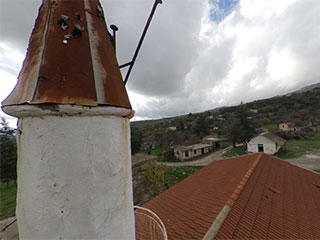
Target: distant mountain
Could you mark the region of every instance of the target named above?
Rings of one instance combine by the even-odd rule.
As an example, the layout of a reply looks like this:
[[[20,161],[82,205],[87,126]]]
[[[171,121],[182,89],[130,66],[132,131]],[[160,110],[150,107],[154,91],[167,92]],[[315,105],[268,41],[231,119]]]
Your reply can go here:
[[[320,82],[318,83],[306,86],[294,92],[296,93],[300,93],[312,90],[316,88],[320,88]]]

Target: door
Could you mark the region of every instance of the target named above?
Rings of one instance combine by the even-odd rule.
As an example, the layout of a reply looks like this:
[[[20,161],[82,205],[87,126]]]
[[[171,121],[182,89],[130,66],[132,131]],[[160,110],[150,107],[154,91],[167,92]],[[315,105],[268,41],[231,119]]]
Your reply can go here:
[[[258,152],[264,152],[264,149],[263,144],[258,144]]]

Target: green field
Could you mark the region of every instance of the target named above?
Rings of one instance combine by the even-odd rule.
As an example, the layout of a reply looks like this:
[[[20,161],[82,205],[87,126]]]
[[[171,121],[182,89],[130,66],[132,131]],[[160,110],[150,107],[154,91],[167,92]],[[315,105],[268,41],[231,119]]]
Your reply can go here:
[[[162,155],[164,150],[160,147],[156,147],[156,148],[151,150],[151,155],[156,156],[158,157]]]
[[[235,148],[233,148],[222,155],[226,158],[231,157],[245,155],[247,154],[246,150],[247,148],[245,144],[244,146],[240,146]]]
[[[270,125],[265,125],[262,127],[271,131],[273,130],[277,130],[278,128],[279,127],[275,124],[268,124]]]
[[[282,151],[276,154],[277,157],[285,159],[294,158],[298,157],[309,151],[320,150],[320,132],[316,132],[313,137],[310,138],[306,140],[290,140],[286,141],[286,147],[285,151]]]
[[[16,196],[17,188],[16,184],[12,182],[12,183],[7,184],[5,183],[0,183],[0,220],[2,220],[6,219],[15,215],[16,200]]]
[[[232,145],[232,142],[230,141],[222,141],[221,144],[221,149],[227,148],[228,147]]]

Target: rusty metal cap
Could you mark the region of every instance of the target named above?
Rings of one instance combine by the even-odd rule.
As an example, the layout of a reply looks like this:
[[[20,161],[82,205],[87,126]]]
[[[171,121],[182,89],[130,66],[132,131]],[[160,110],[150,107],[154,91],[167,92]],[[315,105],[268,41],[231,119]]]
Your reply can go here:
[[[110,35],[107,29],[101,6],[98,0],[79,0],[75,1],[69,0],[44,0],[39,12],[30,40],[26,57],[21,71],[19,75],[17,84],[11,94],[2,102],[3,106],[22,104],[38,104],[47,103],[70,104],[96,106],[99,105],[108,105],[122,107],[131,109],[131,107],[115,55],[111,40]],[[65,22],[69,27],[65,29],[61,28],[59,21],[62,15],[68,17]],[[73,13],[79,13],[80,17]]]

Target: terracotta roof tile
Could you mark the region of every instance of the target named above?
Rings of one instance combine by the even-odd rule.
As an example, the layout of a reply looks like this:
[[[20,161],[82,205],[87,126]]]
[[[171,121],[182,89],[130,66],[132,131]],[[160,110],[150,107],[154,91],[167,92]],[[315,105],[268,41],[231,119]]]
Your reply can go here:
[[[251,155],[238,158],[217,161],[201,169],[197,172],[145,204],[142,206],[152,210],[161,218],[165,225],[167,230],[169,239],[201,239],[205,234],[218,214],[232,194],[245,174],[256,159],[256,155]],[[136,228],[140,228],[139,223]],[[138,239],[141,236],[137,235]]]
[[[225,204],[231,204],[231,210],[225,219],[218,233],[214,238],[219,239],[315,239],[320,239],[320,175],[293,165],[265,154],[254,154],[235,158],[215,161],[147,203],[143,206],[154,211],[163,221],[167,230],[169,239],[202,239]],[[137,235],[138,239],[150,239],[150,235],[139,235],[142,228],[141,224],[136,222]]]
[[[252,175],[250,177],[238,200],[225,221],[216,237],[218,239],[223,239],[226,231],[232,229],[233,233],[232,238],[266,238],[271,239],[280,238],[284,239],[291,238],[297,238],[320,239],[320,232],[316,230],[320,224],[320,210],[317,205],[320,199],[320,191],[315,190],[312,181],[320,182],[320,175],[298,167],[264,154]],[[237,222],[235,227],[235,217]]]

